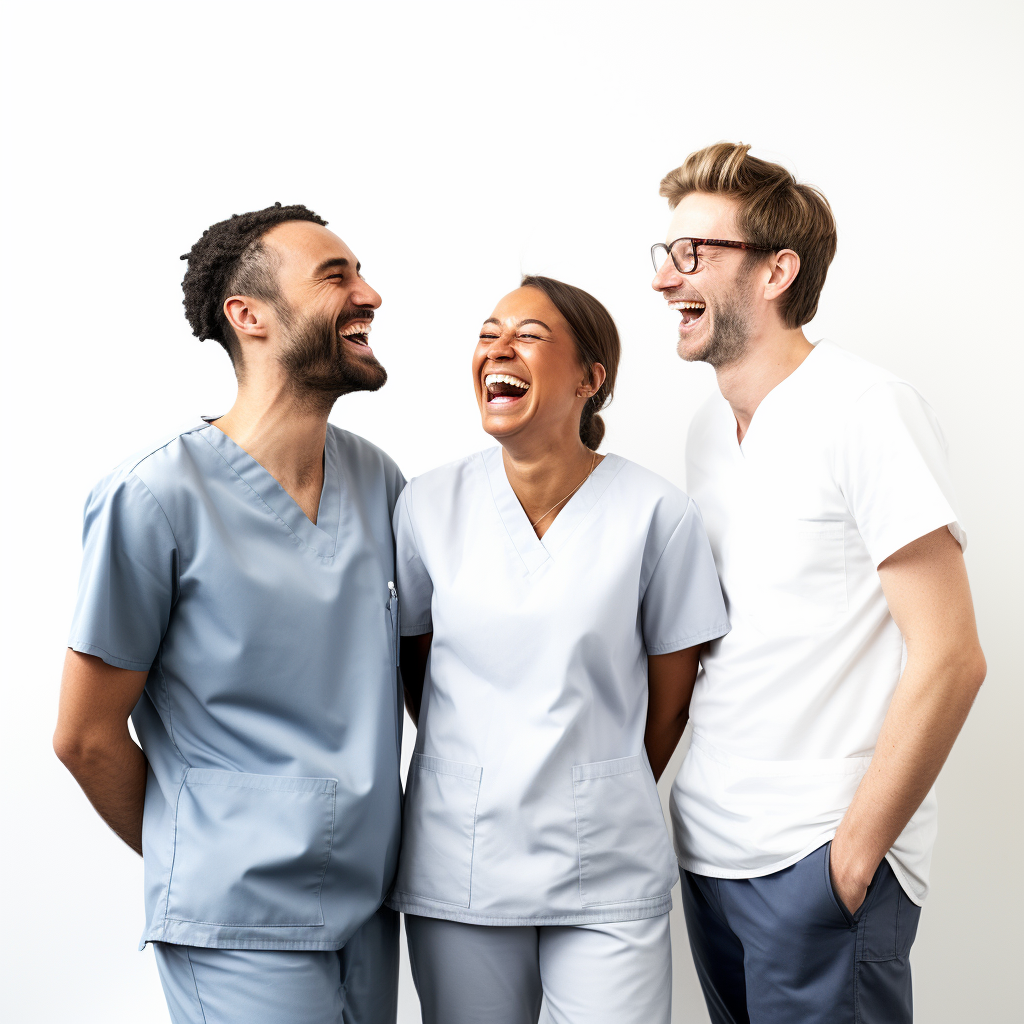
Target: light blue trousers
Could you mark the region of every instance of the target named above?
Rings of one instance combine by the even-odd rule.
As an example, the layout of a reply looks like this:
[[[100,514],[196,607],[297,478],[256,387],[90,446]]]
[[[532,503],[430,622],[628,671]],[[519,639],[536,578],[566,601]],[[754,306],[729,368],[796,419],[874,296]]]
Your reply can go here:
[[[172,1024],[396,1024],[399,953],[399,915],[384,906],[338,951],[254,950],[216,949],[152,942]]]

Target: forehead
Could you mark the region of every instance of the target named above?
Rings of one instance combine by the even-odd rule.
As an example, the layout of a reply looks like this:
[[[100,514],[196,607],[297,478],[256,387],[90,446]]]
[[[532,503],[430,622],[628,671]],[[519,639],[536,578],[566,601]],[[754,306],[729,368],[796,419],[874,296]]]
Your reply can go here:
[[[326,259],[346,259],[354,268],[357,261],[350,249],[338,236],[323,226],[311,222],[290,221],[275,226],[263,236],[264,243],[273,248],[281,257],[283,270],[310,274]]]
[[[737,234],[737,224],[739,205],[737,200],[724,196],[698,192],[693,192],[684,197],[673,211],[666,240],[670,242],[681,237],[714,238],[743,241]]]
[[[524,319],[538,319],[552,328],[565,327],[563,319],[555,306],[542,290],[532,287],[521,287],[509,293],[500,300],[493,311],[492,316],[503,322],[508,321],[520,321]]]

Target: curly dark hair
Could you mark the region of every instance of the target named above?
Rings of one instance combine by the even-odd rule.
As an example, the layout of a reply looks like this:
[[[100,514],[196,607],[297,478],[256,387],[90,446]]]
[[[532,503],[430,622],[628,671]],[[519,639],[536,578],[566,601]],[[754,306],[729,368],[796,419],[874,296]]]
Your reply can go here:
[[[199,340],[214,339],[224,347],[237,369],[240,349],[236,335],[223,314],[223,304],[228,295],[241,294],[273,303],[279,298],[275,264],[271,253],[261,242],[263,235],[278,224],[290,221],[307,221],[322,225],[328,222],[301,204],[282,206],[279,202],[268,208],[238,215],[212,225],[181,259],[189,262],[182,284],[186,320]]]

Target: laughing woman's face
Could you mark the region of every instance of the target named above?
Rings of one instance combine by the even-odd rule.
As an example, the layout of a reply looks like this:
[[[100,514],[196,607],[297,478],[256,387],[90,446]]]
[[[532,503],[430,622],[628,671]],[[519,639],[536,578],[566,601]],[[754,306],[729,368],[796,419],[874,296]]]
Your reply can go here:
[[[474,382],[484,430],[499,441],[518,436],[538,439],[559,437],[564,433],[578,435],[580,417],[585,399],[576,393],[590,382],[580,363],[569,327],[543,291],[533,287],[522,287],[505,296],[482,326],[473,359]]]

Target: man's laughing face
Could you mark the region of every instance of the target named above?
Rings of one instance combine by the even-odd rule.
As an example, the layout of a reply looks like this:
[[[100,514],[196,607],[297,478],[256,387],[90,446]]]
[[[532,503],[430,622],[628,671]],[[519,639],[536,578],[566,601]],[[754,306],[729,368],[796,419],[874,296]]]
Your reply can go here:
[[[278,318],[283,337],[278,357],[295,391],[315,404],[331,405],[341,395],[360,390],[374,391],[382,387],[388,377],[368,342],[376,309],[381,305],[380,296],[362,279],[360,264],[342,240],[324,227],[307,222],[285,222],[264,236],[280,256]]]
[[[697,271],[682,275],[667,257],[654,278],[653,287],[662,294],[670,308],[679,312],[677,352],[684,360],[707,362],[717,369],[742,358],[755,325],[751,277],[754,267],[746,253],[735,249],[710,246],[697,246]],[[675,209],[666,239],[667,246],[681,238],[713,238],[742,241],[736,225],[736,205],[734,199],[703,193],[691,193],[683,198]]]

